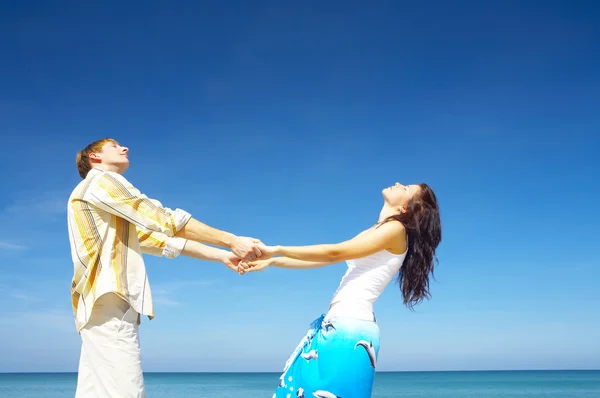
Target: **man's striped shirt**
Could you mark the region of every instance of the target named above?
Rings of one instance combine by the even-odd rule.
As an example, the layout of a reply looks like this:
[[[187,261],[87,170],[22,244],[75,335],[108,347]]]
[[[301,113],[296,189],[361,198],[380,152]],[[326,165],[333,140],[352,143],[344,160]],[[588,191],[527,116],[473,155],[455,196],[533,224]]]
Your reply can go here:
[[[95,300],[105,293],[114,292],[123,298],[140,314],[146,315],[152,320],[154,313],[150,288],[142,255],[144,253],[171,258],[176,257],[185,245],[186,239],[174,237],[175,233],[185,225],[190,218],[190,214],[180,209],[173,210],[163,207],[158,201],[150,199],[139,191],[120,174],[95,168],[90,171],[85,179],[73,190],[68,202],[68,228],[74,271],[71,287],[72,303],[77,330],[80,331],[89,321]]]

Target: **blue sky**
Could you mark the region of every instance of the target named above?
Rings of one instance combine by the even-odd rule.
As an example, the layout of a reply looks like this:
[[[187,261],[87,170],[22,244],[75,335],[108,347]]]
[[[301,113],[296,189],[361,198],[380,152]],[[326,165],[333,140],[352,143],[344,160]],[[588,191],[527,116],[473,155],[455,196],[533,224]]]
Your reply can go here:
[[[428,182],[434,189],[441,205],[443,230],[432,300],[419,306],[414,314],[403,307],[398,287],[391,284],[375,306],[382,333],[379,370],[600,368],[600,290],[598,154],[600,147],[600,46],[599,5],[561,1],[533,2],[358,2],[228,2],[229,8],[211,1],[198,4],[90,5],[42,2],[3,3],[0,7],[0,125],[4,146],[0,166],[4,187],[0,202],[0,371],[77,371],[80,342],[71,315],[69,289],[72,270],[66,225],[66,198],[79,180],[74,162],[76,152],[98,137],[110,136],[129,146],[132,166],[125,176],[148,195],[171,207],[183,207],[205,223],[242,235],[255,236],[270,244],[307,244],[344,241],[376,221],[382,201],[380,190],[394,183]],[[146,258],[156,304],[156,318],[141,325],[143,356],[146,371],[279,371],[311,321],[325,311],[345,269],[345,264],[305,271],[273,269],[240,277],[219,264],[185,259]]]

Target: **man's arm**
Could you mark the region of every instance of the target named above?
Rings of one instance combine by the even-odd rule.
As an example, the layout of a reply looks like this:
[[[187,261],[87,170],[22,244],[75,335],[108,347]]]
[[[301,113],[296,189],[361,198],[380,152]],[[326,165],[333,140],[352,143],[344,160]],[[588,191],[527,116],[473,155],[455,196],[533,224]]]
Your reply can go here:
[[[137,233],[141,248],[143,253],[161,257],[172,258],[182,255],[203,260],[214,261],[222,263],[232,270],[243,274],[248,266],[242,262],[241,263],[239,258],[232,253],[227,251],[202,244],[198,242],[192,241],[177,237],[169,237],[163,233],[151,231],[143,231],[137,227]]]
[[[176,232],[175,236],[191,240],[228,248],[232,246],[236,238],[234,234],[216,229],[205,224],[193,218],[189,218],[191,219]]]
[[[175,237],[170,237],[160,232],[144,230],[137,227],[136,230],[141,250],[144,253],[159,257],[174,258],[180,255],[186,244],[186,239]]]
[[[242,237],[211,227],[192,218],[190,214],[180,209],[173,210],[167,209],[157,204],[158,202],[149,198],[138,190],[126,179],[118,173],[104,172],[92,182],[85,195],[85,200],[99,208],[129,221],[141,229],[156,232],[160,232],[170,237],[176,236],[182,238],[229,248],[236,255],[247,261],[251,261],[262,255],[257,246],[258,240]]]
[[[240,237],[230,233],[213,228],[193,218],[191,218],[174,236],[185,238],[192,241],[202,242],[228,248],[237,256],[244,259],[244,261],[252,261],[253,259],[261,257],[262,254],[257,245],[261,241],[247,237]]]
[[[91,182],[84,196],[84,200],[97,207],[109,213],[122,218],[145,230],[160,232],[171,237],[187,223],[192,216],[183,210],[179,209],[171,211],[159,205],[138,190],[126,179],[118,173],[110,172],[103,172]]]

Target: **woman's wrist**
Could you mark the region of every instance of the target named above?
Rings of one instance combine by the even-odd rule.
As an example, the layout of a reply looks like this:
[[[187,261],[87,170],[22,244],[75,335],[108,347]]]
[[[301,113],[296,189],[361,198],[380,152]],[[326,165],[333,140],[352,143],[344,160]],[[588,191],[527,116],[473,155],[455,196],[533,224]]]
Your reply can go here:
[[[277,246],[274,246],[274,251],[273,255],[276,256],[283,256],[283,247],[279,245],[275,245]]]

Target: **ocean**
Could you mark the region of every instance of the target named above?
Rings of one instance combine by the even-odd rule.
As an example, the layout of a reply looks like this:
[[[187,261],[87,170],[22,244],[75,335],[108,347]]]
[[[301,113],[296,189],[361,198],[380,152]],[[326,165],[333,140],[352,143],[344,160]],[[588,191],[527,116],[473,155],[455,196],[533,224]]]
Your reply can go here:
[[[520,398],[524,397],[547,398],[600,398],[600,371],[472,371],[466,372],[377,372],[372,398]],[[279,373],[146,373],[145,378],[149,398],[201,397],[206,398],[271,398],[278,383]],[[0,398],[61,398],[74,397],[77,373],[0,373]]]

